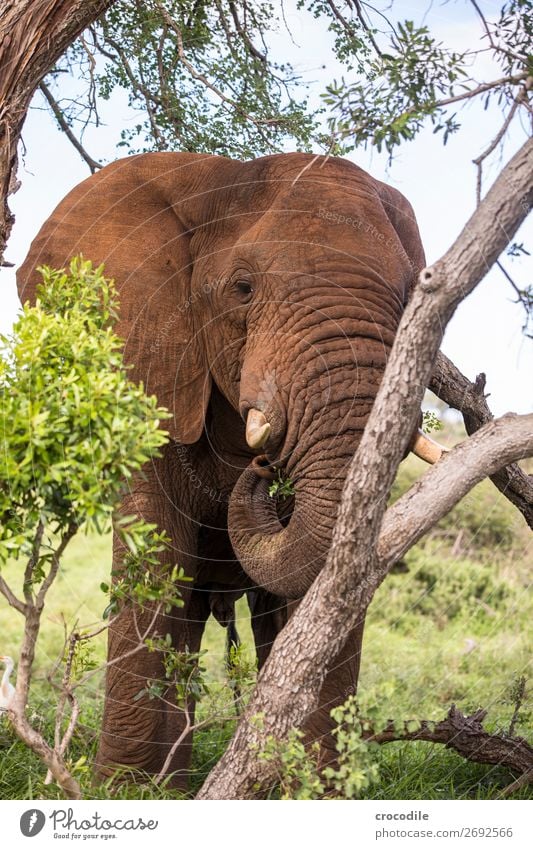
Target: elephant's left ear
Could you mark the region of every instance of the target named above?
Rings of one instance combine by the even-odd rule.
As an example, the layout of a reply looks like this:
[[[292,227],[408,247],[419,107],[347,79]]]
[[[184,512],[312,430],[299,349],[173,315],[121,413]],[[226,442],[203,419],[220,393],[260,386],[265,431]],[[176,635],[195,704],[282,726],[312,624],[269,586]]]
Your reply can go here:
[[[218,157],[167,153],[133,157],[113,163],[79,185],[62,201],[42,228],[16,278],[22,300],[34,300],[36,285],[41,280],[35,269],[43,264],[56,268],[66,267],[73,256],[81,254],[96,266],[103,263],[105,276],[114,277],[120,297],[118,333],[124,340],[124,359],[133,366],[129,374],[174,415],[163,425],[178,442],[193,443],[201,436],[211,387],[211,379],[202,342],[193,320],[191,277],[193,262],[190,251],[191,237],[203,213],[202,202],[194,200],[207,194]]]
[[[402,193],[387,184],[376,180],[375,182],[383,207],[397,234],[410,262],[413,272],[409,288],[410,292],[417,281],[419,274],[426,264],[426,260],[416,219],[412,206]]]

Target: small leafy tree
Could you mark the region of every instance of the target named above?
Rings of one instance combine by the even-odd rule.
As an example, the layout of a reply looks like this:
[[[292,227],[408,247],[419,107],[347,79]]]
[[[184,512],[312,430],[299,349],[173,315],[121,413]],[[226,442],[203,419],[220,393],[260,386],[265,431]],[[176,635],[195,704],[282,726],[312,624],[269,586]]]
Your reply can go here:
[[[0,403],[2,430],[2,450],[0,458],[0,591],[8,603],[24,617],[24,633],[19,660],[15,693],[7,711],[18,736],[41,757],[53,777],[68,796],[79,797],[82,793],[64,758],[79,712],[73,689],[85,679],[77,669],[91,634],[72,634],[65,649],[63,682],[57,708],[55,741],[52,745],[32,726],[26,714],[35,652],[46,596],[57,575],[68,543],[80,529],[106,531],[127,480],[155,454],[167,438],[159,423],[169,415],[129,379],[122,360],[121,341],[111,328],[117,307],[117,295],[112,281],[104,278],[102,267],[94,270],[90,262],[74,258],[67,272],[41,268],[43,279],[34,308],[26,304],[9,337],[0,337]],[[105,614],[109,624],[122,604],[152,605],[157,613],[161,608],[182,604],[175,591],[175,580],[184,576],[173,566],[160,570],[158,554],[167,547],[167,536],[138,517],[122,518],[117,528],[128,551],[123,569],[112,586],[101,587],[110,597]],[[9,557],[22,562],[21,589],[10,587],[1,571]],[[146,631],[131,652],[145,648]],[[85,663],[81,673],[93,674],[93,664]],[[71,706],[68,723],[65,716],[67,705]]]

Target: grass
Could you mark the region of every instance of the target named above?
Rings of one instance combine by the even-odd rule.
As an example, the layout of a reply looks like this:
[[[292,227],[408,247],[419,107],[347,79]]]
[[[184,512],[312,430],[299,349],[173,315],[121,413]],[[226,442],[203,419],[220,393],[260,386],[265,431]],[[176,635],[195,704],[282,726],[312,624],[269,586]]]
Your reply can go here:
[[[369,612],[363,652],[360,691],[378,693],[386,682],[392,693],[381,706],[382,717],[441,719],[453,702],[465,713],[483,707],[490,711],[485,724],[488,729],[507,729],[513,712],[511,688],[518,675],[531,675],[529,638],[533,611],[530,583],[529,532],[519,515],[488,481],[475,489],[432,533],[406,556],[407,572],[391,574],[378,591]],[[98,584],[109,576],[110,539],[82,536],[73,541],[56,584],[51,590],[38,647],[32,700],[29,708],[38,724],[52,732],[51,692],[45,677],[61,650],[65,622],[85,626],[98,621],[106,602]],[[451,751],[425,743],[393,743],[379,748],[380,781],[364,794],[366,798],[386,799],[493,798],[514,778],[506,769],[469,763]],[[224,677],[224,631],[210,618],[203,643],[211,695],[198,706],[201,716],[223,709],[229,720],[216,722],[195,736],[191,793],[197,789],[226,746],[234,727],[231,692]],[[156,787],[148,780],[115,788],[91,785],[90,764],[95,750],[102,707],[102,682],[96,675],[83,691],[81,720],[69,754],[89,798],[176,798],[175,791]],[[0,719],[0,798],[61,798],[56,786],[43,786],[43,770],[38,760],[15,739],[5,719]],[[0,605],[0,651],[17,657],[21,636],[21,618],[1,600]],[[423,470],[423,465],[411,457],[401,468],[394,495],[405,489]],[[251,658],[253,645],[246,603],[242,599],[238,605],[238,628]],[[530,695],[526,697],[515,733],[530,736],[533,707]],[[21,568],[12,563],[2,573],[13,585]],[[94,647],[95,659],[103,660],[105,652],[104,638],[97,639]],[[512,798],[532,798],[532,787],[524,787]]]

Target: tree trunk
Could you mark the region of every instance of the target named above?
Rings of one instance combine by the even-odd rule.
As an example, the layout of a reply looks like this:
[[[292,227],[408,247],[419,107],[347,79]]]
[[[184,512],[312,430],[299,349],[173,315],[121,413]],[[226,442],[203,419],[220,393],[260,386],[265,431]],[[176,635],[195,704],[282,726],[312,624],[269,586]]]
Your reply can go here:
[[[275,765],[258,757],[269,735],[281,739],[317,705],[318,694],[329,665],[341,649],[351,628],[360,620],[393,561],[377,549],[389,491],[417,418],[424,390],[429,383],[444,330],[458,304],[480,282],[528,214],[533,198],[533,173],[529,164],[533,146],[531,138],[511,159],[446,255],[434,266],[421,272],[420,280],[401,321],[382,385],[348,474],[329,556],[325,567],[274,644],[272,652],[259,677],[257,686],[228,749],[199,792],[197,799],[225,799],[248,798],[274,779]],[[461,449],[452,492],[460,492],[463,479],[475,480],[493,473],[499,449],[508,448],[500,467],[533,451],[531,436],[532,417],[505,418],[498,423],[504,441],[494,445],[494,425],[488,424]],[[440,474],[454,462],[453,451],[442,463]],[[450,509],[450,503],[442,500],[443,513]],[[425,514],[424,503],[419,512],[421,521]],[[497,451],[485,451],[488,444]],[[483,445],[483,432],[489,441]]]
[[[0,260],[2,266],[5,247],[15,220],[8,207],[8,197],[17,190],[17,149],[26,115],[33,95],[40,82],[79,34],[111,5],[115,0],[3,0],[0,18]]]

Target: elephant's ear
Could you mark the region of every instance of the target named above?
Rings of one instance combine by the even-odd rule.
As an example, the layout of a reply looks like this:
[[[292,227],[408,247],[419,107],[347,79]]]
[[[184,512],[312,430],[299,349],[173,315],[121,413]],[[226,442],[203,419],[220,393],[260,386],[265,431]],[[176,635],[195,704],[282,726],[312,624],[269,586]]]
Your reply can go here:
[[[426,266],[426,259],[415,215],[411,205],[401,192],[386,184],[376,180],[376,184],[380,198],[386,213],[397,234],[411,264],[413,273],[409,288],[410,292],[416,283],[420,272]]]
[[[197,192],[203,158],[177,154],[149,154],[113,163],[78,186],[63,200],[42,228],[17,276],[20,300],[33,300],[40,278],[34,269],[43,264],[58,268],[66,267],[73,256],[81,254],[96,266],[103,263],[106,276],[114,278],[120,295],[120,317],[116,332],[125,340],[125,361],[134,365],[130,373],[133,380],[143,382],[146,391],[157,396],[159,403],[169,408],[174,417],[164,423],[173,438],[182,443],[194,443],[201,434],[210,393],[211,381],[201,340],[194,326],[191,287],[190,223],[185,223],[180,212],[180,201],[189,195],[188,179],[193,181]]]

